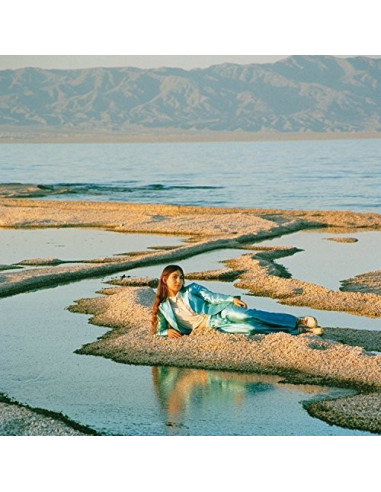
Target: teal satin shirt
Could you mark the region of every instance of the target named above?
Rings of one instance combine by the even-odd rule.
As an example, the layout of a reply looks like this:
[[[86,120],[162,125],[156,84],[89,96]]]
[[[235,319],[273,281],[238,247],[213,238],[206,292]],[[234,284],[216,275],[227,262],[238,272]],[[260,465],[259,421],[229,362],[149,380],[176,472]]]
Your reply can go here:
[[[232,296],[223,294],[215,293],[196,283],[191,283],[180,290],[180,294],[186,304],[195,312],[199,314],[213,315],[219,313],[230,304],[233,303],[234,297],[239,298],[239,296]],[[167,336],[167,322],[171,328],[172,328],[183,334],[188,334],[191,332],[180,327],[177,323],[172,308],[168,299],[159,304],[157,330],[156,334],[160,336]]]

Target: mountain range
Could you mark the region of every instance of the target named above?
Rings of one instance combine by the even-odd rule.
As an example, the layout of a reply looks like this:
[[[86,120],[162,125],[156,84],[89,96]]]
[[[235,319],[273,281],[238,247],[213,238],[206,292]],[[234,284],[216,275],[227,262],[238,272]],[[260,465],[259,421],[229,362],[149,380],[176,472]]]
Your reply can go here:
[[[0,71],[0,130],[9,127],[20,129],[53,129],[57,131],[97,131],[115,133],[134,131],[159,131],[173,129],[184,131],[242,132],[381,132],[381,59],[366,57],[341,58],[330,56],[308,56],[292,56],[271,64],[252,64],[248,65],[228,64],[215,65],[205,69],[184,70],[179,68],[141,69],[132,67],[116,68],[99,68],[64,70],[32,68]]]

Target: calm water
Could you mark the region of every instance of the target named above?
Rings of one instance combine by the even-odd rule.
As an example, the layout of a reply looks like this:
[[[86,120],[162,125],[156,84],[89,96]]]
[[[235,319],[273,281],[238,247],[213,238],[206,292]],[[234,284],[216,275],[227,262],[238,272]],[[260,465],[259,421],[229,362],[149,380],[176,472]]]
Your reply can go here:
[[[254,208],[309,209],[367,211],[379,212],[381,202],[381,139],[365,139],[361,140],[335,140],[313,141],[200,143],[104,144],[0,144],[0,183],[27,183],[52,186],[42,192],[52,199],[116,201],[245,207]]]
[[[363,231],[359,230],[353,233],[331,234],[329,229],[323,232],[317,232],[313,230],[300,232],[261,242],[258,246],[285,247],[296,247],[302,250],[294,255],[278,259],[276,262],[286,267],[292,277],[320,285],[332,290],[339,290],[342,281],[364,273],[381,269],[381,231]],[[328,239],[340,239],[346,237],[354,238],[358,241],[354,243],[346,243],[336,242]]]
[[[74,351],[105,333],[108,329],[88,324],[88,316],[70,313],[66,308],[76,299],[96,296],[98,291],[111,276],[103,279],[90,279],[62,286],[0,299],[1,318],[7,321],[0,324],[0,390],[19,401],[34,406],[64,413],[74,420],[109,435],[348,435],[371,435],[366,432],[344,429],[310,417],[303,408],[302,402],[317,398],[345,396],[349,391],[321,386],[282,384],[277,376],[160,367],[156,368],[119,364],[101,357],[77,355]],[[286,311],[298,316],[305,314],[305,308],[280,305],[272,299],[248,296],[241,290],[226,282],[204,281],[204,285],[217,292],[239,293],[250,306],[271,311]],[[136,246],[137,235],[110,234],[105,236],[103,231],[87,231],[87,238],[95,255],[108,246],[116,253]],[[242,250],[225,249],[206,253],[184,260],[182,264],[186,271],[218,268],[222,260],[240,255]],[[71,244],[70,234],[61,235],[59,230],[51,229],[40,235],[40,245],[48,256],[59,246],[64,254],[80,254],[79,247]],[[34,243],[24,235],[30,232],[31,236],[40,231],[17,231],[0,230],[0,236],[6,237],[6,249],[10,251],[15,243],[24,244],[24,251],[19,251],[22,257],[28,258],[28,245]],[[365,318],[349,316],[343,313],[318,312],[307,310],[321,319],[323,313],[326,317],[324,326],[354,326],[353,319],[358,318],[359,327],[364,327]],[[160,245],[171,244],[177,244],[179,239],[152,235],[142,235],[142,244]],[[124,272],[136,276],[157,276],[161,267],[157,265]],[[370,320],[369,329],[380,329],[375,324],[378,320]]]
[[[58,258],[64,261],[79,261],[111,256],[136,251],[146,251],[151,247],[166,246],[177,246],[182,244],[182,238],[155,234],[127,234],[93,229],[63,228],[51,228],[47,229],[0,229],[0,264],[7,265],[19,262],[25,259],[44,258]]]

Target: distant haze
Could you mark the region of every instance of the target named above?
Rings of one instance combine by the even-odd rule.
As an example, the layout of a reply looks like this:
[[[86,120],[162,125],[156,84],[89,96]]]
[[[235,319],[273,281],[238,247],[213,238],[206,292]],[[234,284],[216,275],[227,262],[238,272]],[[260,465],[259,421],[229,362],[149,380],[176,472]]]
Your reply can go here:
[[[348,58],[316,55],[287,57],[271,64],[221,64],[189,71],[174,67],[149,69],[121,67],[104,67],[70,70],[50,70],[32,67],[19,70],[4,70],[0,72],[0,83],[2,94],[0,113],[0,126],[3,133],[28,130],[61,132],[92,131],[123,134],[155,132],[234,132],[238,131],[262,133],[277,132],[317,132],[322,133],[345,132],[381,132],[381,103],[380,98],[381,60],[364,57]]]
[[[46,69],[64,69],[62,70],[101,67],[128,67],[149,68],[172,67],[181,68],[188,70],[195,68],[206,68],[218,64],[230,63],[239,64],[248,64],[257,63],[261,64],[274,63],[292,55],[0,55],[0,70],[24,68],[27,67],[36,67]],[[350,57],[356,55],[336,55],[339,57]],[[371,58],[380,58],[380,56],[374,55],[370,55]]]
[[[73,69],[99,67],[132,67],[147,68],[176,67],[185,69],[200,68],[206,68],[212,65],[227,63],[245,64],[256,63],[273,63],[289,55],[122,55],[52,55],[10,55],[8,56],[0,56],[0,70],[9,69],[14,69],[28,67],[36,67],[48,69]]]

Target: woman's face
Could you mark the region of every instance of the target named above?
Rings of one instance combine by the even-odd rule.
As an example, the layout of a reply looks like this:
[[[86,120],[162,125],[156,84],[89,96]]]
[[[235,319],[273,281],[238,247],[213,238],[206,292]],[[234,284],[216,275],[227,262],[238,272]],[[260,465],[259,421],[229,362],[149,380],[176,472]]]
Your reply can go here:
[[[166,282],[168,290],[168,294],[171,296],[177,294],[182,287],[184,282],[184,278],[182,272],[178,270],[177,270],[173,272],[167,277],[167,278]]]

